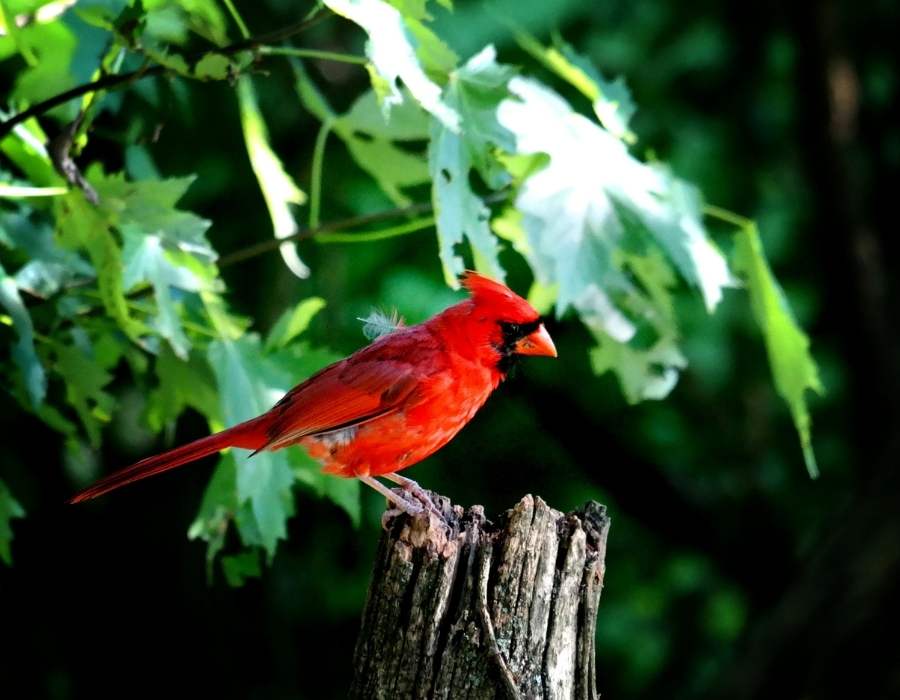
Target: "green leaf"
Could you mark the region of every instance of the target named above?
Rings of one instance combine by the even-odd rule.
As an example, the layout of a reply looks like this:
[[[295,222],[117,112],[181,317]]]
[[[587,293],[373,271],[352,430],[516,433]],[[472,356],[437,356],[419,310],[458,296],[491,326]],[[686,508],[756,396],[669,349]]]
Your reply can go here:
[[[509,97],[508,84],[517,72],[514,67],[496,63],[496,49],[489,45],[451,75],[446,92],[446,101],[459,112],[463,120],[464,128],[460,135],[469,158],[483,180],[491,189],[497,189],[508,184],[510,178],[498,161],[498,151],[513,152],[516,142],[514,135],[497,120],[497,110],[500,104]]]
[[[550,157],[545,167],[535,170],[520,184],[516,200],[525,241],[517,246],[524,252],[540,284],[558,288],[557,313],[574,306],[601,344],[594,356],[595,368],[616,370],[629,401],[663,397],[673,386],[685,361],[677,345],[677,334],[666,290],[675,281],[668,278],[671,264],[686,281],[698,287],[710,312],[721,298],[723,287],[734,284],[724,259],[706,235],[700,220],[700,199],[692,189],[661,168],[642,163],[629,154],[623,142],[598,125],[573,111],[563,99],[536,81],[515,77],[508,82],[513,98],[505,100],[498,109],[498,121],[516,136],[516,154],[545,153]],[[610,343],[629,344],[630,350],[612,347]]]
[[[265,343],[265,350],[269,352],[284,347],[294,339],[305,331],[316,314],[326,306],[324,299],[317,297],[310,297],[298,303],[293,309],[289,309],[284,312],[270,331]]]
[[[237,466],[233,452],[229,451],[222,456],[205,491],[199,512],[188,530],[188,537],[193,540],[201,539],[207,542],[207,578],[211,582],[213,575],[213,568],[216,556],[223,550],[229,526],[238,508],[237,485]]]
[[[776,388],[788,405],[799,436],[807,470],[812,478],[819,476],[811,439],[811,420],[805,398],[807,389],[823,395],[824,388],[820,380],[817,366],[810,352],[810,342],[793,317],[787,300],[769,268],[755,224],[747,224],[737,233],[733,267],[745,280],[755,318],[763,334]]]
[[[366,91],[354,103],[346,114],[332,122],[333,129],[344,142],[357,164],[371,176],[390,199],[399,206],[406,206],[411,200],[401,191],[405,188],[422,184],[429,181],[428,165],[424,154],[415,154],[396,146],[393,142],[423,141],[428,138],[428,116],[413,100],[405,100],[391,110],[390,117],[386,118],[379,106],[374,91]]]
[[[187,358],[191,345],[182,328],[181,314],[172,296],[172,289],[179,289],[190,292],[199,292],[210,288],[209,283],[186,267],[177,265],[163,247],[163,240],[158,236],[128,227],[123,230],[124,245],[123,258],[125,266],[123,278],[126,291],[134,288],[143,282],[149,282],[153,287],[157,310],[155,325],[161,336],[167,340],[177,356],[183,360]]]
[[[37,64],[38,60],[28,43],[23,38],[14,13],[9,11],[7,0],[0,0],[0,25],[2,25],[3,33],[12,38],[16,48],[28,66],[33,67]]]
[[[356,479],[350,479],[322,473],[320,464],[311,458],[301,449],[293,449],[290,455],[291,464],[297,481],[305,486],[317,496],[331,501],[346,513],[355,527],[359,526],[361,518],[360,482]]]
[[[38,59],[34,66],[18,72],[12,94],[13,100],[34,104],[70,89],[76,83],[71,68],[78,46],[78,41],[73,31],[63,22],[53,22],[48,24],[32,23],[20,30],[19,34],[22,42],[31,47]],[[56,108],[50,113],[69,117],[75,115],[76,103],[71,103]]]
[[[733,283],[722,255],[711,243],[700,222],[699,199],[694,191],[662,169],[642,163],[629,154],[625,146],[605,130],[573,111],[561,97],[536,81],[516,77],[509,84],[514,98],[501,103],[498,114],[499,122],[515,134],[517,153],[545,153],[551,157],[548,166],[530,176],[521,187],[516,203],[525,216],[524,226],[536,256],[540,256],[540,269],[560,281],[559,311],[574,303],[585,281],[602,279],[603,268],[586,280],[583,275],[565,275],[559,266],[579,265],[578,249],[593,246],[607,252],[594,255],[607,258],[621,241],[626,225],[642,225],[689,282],[699,287],[709,311],[721,300],[722,288]],[[552,240],[561,248],[552,250]],[[545,128],[552,123],[556,129]]]
[[[110,250],[105,243],[101,253],[108,250],[117,269],[110,269],[105,285],[118,295],[144,282],[152,284],[156,303],[155,328],[170,344],[180,358],[185,358],[191,346],[182,328],[181,315],[171,289],[193,292],[216,289],[221,285],[211,264],[216,255],[205,235],[210,222],[192,213],[178,209],[176,205],[194,180],[193,176],[160,180],[127,181],[122,173],[106,175],[96,167],[88,170],[88,178],[100,197],[99,209],[81,204],[82,213],[93,217],[98,227],[115,228],[121,232],[125,248],[120,253],[111,234],[106,241],[115,247]],[[88,237],[87,244],[97,246],[97,242]],[[82,231],[78,235],[82,241],[88,232]],[[101,292],[105,280],[101,276]]]
[[[212,43],[220,46],[227,43],[227,19],[218,0],[181,0],[176,3],[169,0],[144,0],[143,4],[147,11],[147,34],[158,42],[184,44],[192,33],[196,33]]]
[[[207,363],[195,353],[191,354],[186,362],[180,359],[164,345],[156,359],[155,372],[159,383],[157,388],[148,397],[146,419],[152,431],[159,433],[165,426],[174,422],[186,407],[194,408],[212,423],[221,423],[218,395],[214,383],[214,378]]]
[[[392,107],[402,103],[403,97],[397,86],[398,78],[402,81],[416,100],[430,113],[450,130],[455,131],[459,129],[460,119],[455,110],[441,100],[441,87],[430,79],[420,63],[413,37],[400,11],[381,0],[324,0],[324,4],[335,12],[354,22],[364,29],[369,37],[366,52],[371,62],[371,74],[373,87],[380,100],[387,117]],[[442,65],[446,63],[448,53],[438,49],[434,43],[438,41],[435,37],[426,48],[428,55],[433,57],[435,65]]]
[[[358,486],[341,486],[325,483],[339,478],[321,473],[319,465],[311,460],[300,447],[293,447],[273,452],[262,452],[245,459],[243,450],[233,450],[236,455],[235,496],[221,503],[236,523],[244,545],[264,547],[271,559],[279,540],[286,536],[286,521],[295,511],[290,489],[296,479],[319,495],[333,499],[356,518],[351,492]],[[233,425],[263,413],[278,401],[288,389],[336,359],[333,354],[310,349],[302,344],[294,344],[271,353],[264,353],[259,337],[254,334],[247,334],[236,340],[216,340],[210,346],[207,354],[217,381],[225,425]],[[196,532],[211,533],[211,514],[218,513],[210,501],[205,503],[206,518],[199,518]]]
[[[231,74],[232,63],[228,57],[214,52],[208,52],[197,63],[194,69],[194,75],[201,80],[226,80]]]
[[[215,340],[208,348],[208,358],[215,374],[220,393],[222,414],[226,425],[234,425],[266,412],[291,385],[291,378],[280,368],[264,360],[258,336],[247,335],[235,341]],[[237,502],[239,507],[248,502],[253,523],[258,530],[261,544],[272,557],[279,539],[286,537],[286,521],[293,513],[291,493],[293,474],[285,456],[281,454],[262,452],[249,459],[239,459],[237,478]]]
[[[105,175],[97,168],[90,168],[88,172],[88,179],[101,198],[100,206],[112,225],[158,236],[169,249],[183,251],[204,262],[211,262],[218,256],[206,237],[206,233],[210,226],[210,221],[202,218],[191,212],[176,208],[177,203],[196,179],[194,175],[159,180],[155,179],[128,181],[123,173]]]
[[[333,121],[336,116],[333,110],[324,96],[309,76],[302,62],[295,58],[290,58],[290,64],[295,77],[294,85],[301,102],[317,119],[323,123]]]
[[[438,81],[443,81],[458,66],[459,58],[455,52],[451,49],[430,29],[422,21],[405,16],[404,20],[407,30],[412,37],[416,48],[416,55],[420,63],[426,72]]]
[[[0,559],[8,565],[12,565],[11,546],[13,535],[10,524],[13,519],[24,517],[25,512],[21,505],[17,502],[10,492],[7,486],[0,479]]]
[[[80,3],[72,9],[77,16],[89,25],[112,32],[117,31],[123,33],[137,25],[143,17],[144,9],[142,3],[136,3],[132,7],[127,0],[102,0],[95,3]],[[127,46],[133,46],[135,42],[129,41]]]
[[[33,408],[39,408],[46,394],[47,383],[45,371],[35,348],[34,339],[34,329],[30,315],[22,300],[14,279],[6,274],[4,268],[0,264],[0,304],[5,308],[12,320],[18,339],[12,348],[12,357],[21,373],[26,391]]]
[[[306,195],[288,174],[269,144],[267,130],[259,109],[252,83],[249,77],[241,77],[238,81],[238,96],[244,137],[251,165],[261,188],[272,221],[275,237],[279,239],[288,237],[298,232],[299,228],[291,210],[291,205],[303,205],[306,201]],[[296,243],[284,243],[279,249],[287,266],[299,278],[309,277],[309,269],[298,256]]]
[[[250,578],[258,578],[261,574],[261,565],[258,551],[254,550],[248,550],[238,554],[225,556],[222,560],[222,566],[225,577],[228,584],[233,587],[240,587]]]
[[[36,119],[32,118],[23,124],[17,125],[0,143],[0,149],[25,176],[30,185],[49,188],[65,187],[65,182],[56,172],[46,148],[47,138]]]
[[[123,267],[121,250],[110,228],[110,223],[105,215],[86,200],[79,189],[57,199],[55,203],[56,218],[61,244],[71,248],[82,248],[86,250],[96,271],[100,296],[107,313],[131,339],[136,339],[147,331],[146,327],[131,317],[125,297],[122,275]]]
[[[498,261],[499,246],[489,227],[490,211],[479,196],[470,187],[470,172],[475,166],[487,184],[495,188],[508,181],[492,154],[498,146],[513,149],[515,142],[511,134],[499,125],[496,118],[497,107],[508,94],[506,86],[513,74],[512,70],[496,63],[494,48],[489,46],[452,74],[446,94],[447,103],[464,116],[463,130],[459,135],[436,120],[432,125],[432,139],[429,150],[429,166],[433,183],[432,197],[435,205],[439,250],[446,282],[453,287],[458,286],[457,279],[466,267],[457,249],[466,238],[471,246],[476,268],[500,280],[506,275]]]
[[[353,103],[347,113],[336,120],[335,130],[362,133],[368,137],[390,141],[423,141],[428,138],[429,130],[429,116],[415,101],[405,100],[391,111],[389,118],[386,118],[378,105],[377,98],[373,91],[367,89]]]
[[[472,190],[469,184],[469,173],[472,165],[463,142],[457,135],[435,122],[429,152],[430,169],[433,181],[432,198],[434,202],[440,255],[447,284],[454,288],[459,287],[458,278],[466,267],[461,256],[457,252],[457,248],[466,238],[472,249],[476,267],[501,281],[506,276],[498,261],[499,247],[489,228],[490,211],[480,198]]]
[[[64,381],[66,389],[66,399],[73,406],[87,433],[92,448],[99,448],[101,440],[101,424],[109,422],[112,416],[115,400],[104,389],[112,379],[111,374],[96,360],[74,345],[68,346],[58,345],[54,348],[56,357],[54,368]]]

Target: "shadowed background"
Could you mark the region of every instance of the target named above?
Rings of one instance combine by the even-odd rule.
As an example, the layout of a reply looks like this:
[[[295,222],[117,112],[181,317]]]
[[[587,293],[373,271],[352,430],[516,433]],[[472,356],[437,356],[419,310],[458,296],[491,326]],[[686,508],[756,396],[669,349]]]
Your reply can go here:
[[[789,416],[772,388],[764,350],[743,295],[731,291],[713,318],[687,290],[679,300],[689,368],[669,400],[628,407],[612,377],[594,377],[588,361],[589,336],[571,319],[551,324],[561,360],[527,362],[451,445],[407,474],[462,504],[481,503],[495,515],[529,492],[566,511],[591,498],[607,504],[613,520],[598,630],[600,689],[608,697],[887,697],[900,695],[900,650],[882,640],[900,618],[894,588],[900,569],[898,402],[900,387],[892,184],[900,161],[895,43],[898,16],[891,3],[754,4],[567,2],[500,2],[494,7],[543,38],[555,29],[606,72],[625,76],[639,109],[633,124],[642,144],[700,186],[709,201],[757,218],[770,258],[812,343],[828,396],[811,401],[821,479],[809,481]],[[364,492],[363,525],[357,531],[339,508],[299,490],[289,538],[261,579],[234,590],[219,579],[207,586],[203,545],[187,539],[213,459],[78,508],[61,506],[76,486],[61,464],[62,440],[1,394],[3,477],[29,514],[14,523],[13,568],[0,571],[0,687],[8,697],[74,698],[187,694],[241,698],[341,698],[345,689],[384,501]],[[225,85],[156,81],[158,108],[149,108],[143,86],[128,91],[117,114],[101,116],[87,156],[121,168],[122,143],[160,136],[149,148],[162,175],[199,174],[183,205],[215,222],[208,237],[222,254],[269,236],[269,219],[244,149],[234,92]],[[225,268],[231,303],[264,330],[295,301],[316,293],[329,303],[310,328],[310,340],[345,355],[365,342],[357,320],[374,305],[397,308],[410,323],[421,320],[459,297],[443,286],[433,231],[390,241],[350,245],[304,244],[300,251],[314,272],[308,282],[295,279],[274,254]],[[305,187],[317,125],[300,107],[286,66],[255,82],[276,150]],[[326,155],[323,222],[391,205],[333,140]],[[510,63],[522,57],[504,27],[477,3],[458,2],[454,16],[436,10],[438,32],[465,58],[490,41]],[[96,467],[104,472],[164,447],[140,428],[143,397],[123,376],[115,388],[126,408],[111,425]],[[359,67],[311,62],[314,77],[341,110],[364,88],[368,77]],[[361,48],[360,33],[347,23],[329,19],[303,37],[303,44],[325,49]],[[253,31],[266,31],[297,19],[293,2],[271,0],[240,7]],[[175,442],[199,437],[207,425],[190,411],[178,424]],[[329,189],[328,171],[358,173],[352,188]],[[525,292],[529,280],[512,264],[511,285]],[[4,86],[13,79],[14,61],[2,64]],[[717,241],[727,248],[729,231],[715,228]]]

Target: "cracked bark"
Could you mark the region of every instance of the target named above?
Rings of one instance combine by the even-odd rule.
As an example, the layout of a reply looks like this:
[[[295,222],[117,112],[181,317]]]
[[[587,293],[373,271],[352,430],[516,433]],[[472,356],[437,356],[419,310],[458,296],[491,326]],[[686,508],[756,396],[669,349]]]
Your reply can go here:
[[[605,554],[609,520],[604,506],[591,502],[566,516],[529,494],[494,524],[487,520],[480,505],[465,511],[442,497],[433,496],[447,523],[427,513],[414,518],[401,514],[388,520],[378,550],[354,657],[354,673],[349,694],[350,698],[583,699],[597,699],[594,643],[596,620],[605,567]]]

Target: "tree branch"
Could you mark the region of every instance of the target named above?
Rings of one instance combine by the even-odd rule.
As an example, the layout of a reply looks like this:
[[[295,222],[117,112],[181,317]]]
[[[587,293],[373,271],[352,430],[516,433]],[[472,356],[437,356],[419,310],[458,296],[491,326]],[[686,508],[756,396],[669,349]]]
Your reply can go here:
[[[165,74],[170,70],[161,64],[143,66],[137,70],[126,73],[106,75],[94,81],[77,86],[40,102],[23,111],[9,117],[0,123],[0,140],[6,137],[15,127],[31,118],[47,112],[71,100],[89,93],[121,87],[150,76]],[[296,35],[320,22],[331,14],[318,13],[313,16],[278,30],[248,38],[223,47],[213,48],[195,54],[191,57],[198,59],[207,54],[212,53],[227,55],[233,55],[242,51],[259,48],[265,45],[282,41]]]
[[[279,249],[282,244],[313,238],[319,235],[382,222],[398,218],[411,217],[434,212],[434,205],[429,202],[421,202],[402,207],[343,219],[304,229],[284,238],[273,238],[253,244],[223,256],[218,261],[219,268],[223,268],[256,256]],[[484,204],[494,204],[504,201],[509,194],[509,190],[501,190],[482,197]]]
[[[282,238],[272,238],[237,250],[220,258],[218,264],[220,268],[229,266],[250,258],[279,249],[282,244],[309,239],[319,234],[338,231],[382,222],[397,218],[415,216],[432,212],[434,207],[431,203],[425,202],[402,207],[348,218],[301,230],[289,236]]]

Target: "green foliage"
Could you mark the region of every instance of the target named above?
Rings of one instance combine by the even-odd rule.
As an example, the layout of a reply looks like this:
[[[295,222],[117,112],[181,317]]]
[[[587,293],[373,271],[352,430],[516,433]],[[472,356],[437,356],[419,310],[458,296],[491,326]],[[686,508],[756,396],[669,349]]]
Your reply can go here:
[[[506,86],[514,72],[510,68],[496,65],[493,47],[488,47],[451,75],[447,91],[447,102],[463,117],[466,128],[464,136],[437,120],[433,123],[429,156],[429,167],[432,180],[441,258],[447,283],[454,288],[466,265],[455,249],[467,238],[472,249],[476,268],[501,280],[505,277],[498,258],[499,247],[489,228],[490,210],[470,186],[471,170],[475,167],[485,182],[495,189],[505,184],[508,179],[489,152],[502,145],[510,145],[510,137],[497,125],[496,108],[507,93]]]
[[[78,5],[76,22],[64,14],[11,30],[0,38],[0,58],[21,64],[8,100],[18,111],[91,78],[124,74],[122,82],[39,114],[0,133],[0,215],[2,332],[10,352],[0,357],[1,375],[23,406],[63,434],[71,451],[83,440],[97,450],[119,407],[115,383],[128,379],[145,388],[144,420],[153,434],[168,433],[185,409],[197,411],[215,431],[252,417],[270,408],[289,388],[338,356],[308,343],[308,327],[325,302],[317,297],[295,298],[265,338],[230,311],[208,220],[177,205],[203,188],[192,176],[157,178],[140,128],[120,123],[116,112],[123,100],[140,99],[141,111],[170,109],[159,94],[193,89],[191,81],[224,81],[215,89],[235,91],[243,143],[270,217],[284,263],[300,279],[312,274],[298,253],[299,209],[307,204],[305,173],[295,173],[269,133],[281,116],[261,110],[264,72],[288,58],[297,94],[279,93],[278,105],[319,122],[309,180],[309,226],[318,227],[324,190],[356,190],[352,173],[324,172],[331,132],[353,160],[395,206],[408,207],[430,187],[431,198],[412,207],[422,218],[350,234],[340,222],[315,233],[319,242],[369,242],[406,235],[434,225],[445,282],[453,288],[466,266],[500,277],[527,266],[534,280],[529,297],[543,310],[576,315],[596,341],[589,358],[596,373],[614,373],[628,402],[667,397],[687,364],[683,338],[686,314],[674,301],[681,288],[690,288],[699,311],[714,312],[726,289],[743,280],[763,336],[778,391],[789,404],[811,475],[815,471],[805,390],[822,390],[808,344],[768,267],[754,226],[744,224],[735,237],[731,267],[704,227],[702,195],[663,163],[634,155],[633,100],[622,79],[609,80],[560,38],[549,48],[520,29],[511,32],[533,60],[521,66],[501,63],[490,44],[463,62],[434,28],[426,1],[326,0],[325,7],[357,25],[367,37],[366,57],[252,41],[230,44],[225,10],[247,34],[235,4],[205,0]],[[219,556],[226,579],[235,584],[259,573],[263,555],[270,561],[296,510],[294,486],[337,504],[357,524],[361,517],[357,482],[324,476],[301,448],[252,456],[235,450],[222,456],[189,534],[206,542],[210,574]],[[372,87],[332,105],[302,60],[307,57],[366,65]],[[90,148],[100,114],[125,154],[120,160]],[[0,490],[0,555],[8,559],[8,520],[22,512],[6,490]],[[53,120],[52,134],[71,125],[75,150],[52,146],[42,126]],[[390,221],[353,196],[343,198],[365,220]],[[21,8],[4,1],[0,6],[5,27]],[[82,165],[87,187],[60,162]],[[417,310],[428,307],[425,293],[408,303]],[[109,170],[124,160],[132,176]],[[224,176],[247,163],[221,165]],[[563,94],[586,98],[587,104],[570,103]],[[149,83],[150,68],[165,80]],[[541,82],[541,70],[557,84]]]
[[[427,68],[447,68],[452,61],[452,53],[429,31],[421,24],[422,12],[407,5],[402,8],[413,11],[413,15],[405,16],[401,11],[382,0],[326,0],[325,5],[335,12],[360,25],[370,37],[365,50],[371,62],[370,71],[373,87],[387,117],[392,106],[402,104],[403,96],[396,84],[401,80],[416,100],[448,128],[456,132],[460,127],[459,114],[442,99],[442,89],[426,73]]]
[[[368,173],[391,200],[401,207],[410,203],[409,197],[403,193],[404,189],[429,182],[429,172],[424,156],[409,152],[398,145],[427,139],[429,126],[427,115],[411,98],[405,97],[402,103],[392,108],[388,119],[380,108],[374,91],[367,91],[356,100],[347,113],[333,122],[333,129],[341,137],[357,164]]]
[[[12,348],[11,355],[20,372],[25,384],[27,394],[32,407],[38,407],[43,402],[46,391],[46,374],[35,349],[34,328],[28,311],[24,304],[15,280],[6,274],[0,265],[0,302],[6,310],[18,336],[18,340]]]
[[[736,271],[745,277],[755,318],[763,333],[776,388],[788,404],[799,435],[807,468],[811,477],[816,478],[818,470],[811,442],[811,421],[805,395],[808,389],[821,394],[824,390],[817,368],[809,349],[809,340],[795,321],[783,292],[769,268],[755,224],[747,222],[737,234],[734,264]]]
[[[0,559],[9,566],[12,562],[10,547],[13,536],[12,530],[10,524],[13,519],[24,517],[25,511],[12,495],[6,485],[0,479]]]
[[[272,222],[275,238],[287,238],[299,231],[290,205],[303,205],[307,198],[284,169],[283,165],[268,143],[268,136],[263,118],[259,110],[252,82],[249,77],[242,77],[237,84],[243,132],[251,163],[263,193]],[[294,243],[286,243],[279,248],[287,266],[296,276],[303,278],[309,276],[309,269],[300,259]]]

